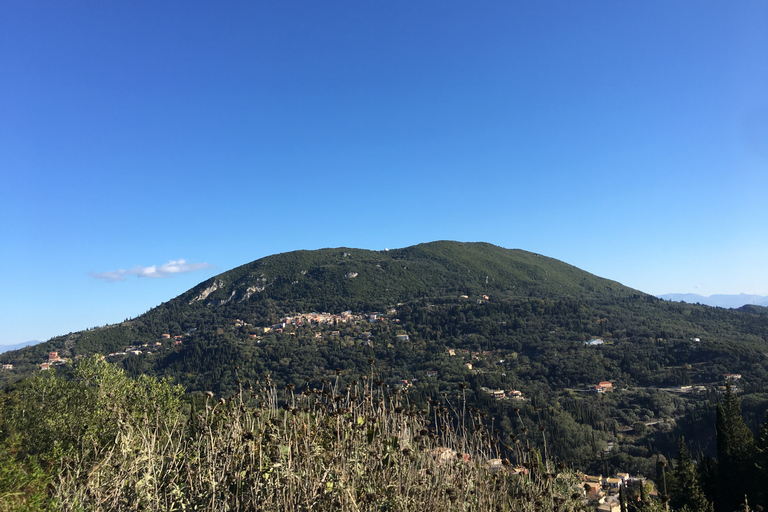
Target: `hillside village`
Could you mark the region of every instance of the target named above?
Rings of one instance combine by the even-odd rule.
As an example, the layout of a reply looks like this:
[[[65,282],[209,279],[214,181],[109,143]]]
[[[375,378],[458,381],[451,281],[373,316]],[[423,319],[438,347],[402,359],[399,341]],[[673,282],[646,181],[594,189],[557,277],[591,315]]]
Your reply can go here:
[[[325,312],[297,313],[280,318],[277,323],[258,326],[236,318],[229,327],[241,339],[241,343],[268,343],[266,337],[283,335],[304,339],[308,342],[317,344],[338,343],[342,346],[358,345],[372,348],[378,344],[392,347],[394,343],[406,343],[411,341],[413,325],[403,325],[399,318],[397,308],[392,307],[385,311],[363,312],[344,311],[338,314]],[[515,368],[517,354],[502,350],[476,350],[446,347],[445,355],[462,360],[465,370],[474,373],[497,372]],[[164,350],[183,350],[185,341],[195,336],[197,329],[191,328],[180,334],[162,334],[159,341],[152,343],[138,343],[126,346],[122,350],[105,354],[105,358],[115,361],[122,357],[152,355]],[[482,387],[482,390],[497,400],[526,400],[522,391],[515,389],[494,389]],[[407,388],[419,382],[419,378],[432,378],[440,376],[438,370],[426,370],[420,375],[407,375],[393,381],[394,385]],[[45,360],[39,363],[39,370],[46,370],[56,365],[66,364],[70,359],[59,357],[58,352],[52,351]],[[581,390],[602,394],[614,391],[614,384],[609,381],[602,381],[587,385]],[[706,386],[683,385],[675,388],[662,388],[671,393],[705,392]],[[484,304],[492,299],[484,294],[474,298],[462,294],[458,299]],[[582,343],[597,350],[607,342],[601,338],[593,338]],[[741,378],[741,374],[723,374],[725,381],[731,382],[734,390],[739,391],[733,383]],[[694,347],[699,347],[702,341],[698,336],[690,339]],[[14,363],[4,363],[1,370],[15,370]],[[461,338],[470,345],[473,340],[472,334],[466,334]],[[507,322],[499,322],[500,326],[505,327]],[[377,331],[364,330],[367,326]],[[724,384],[717,388],[724,391]]]

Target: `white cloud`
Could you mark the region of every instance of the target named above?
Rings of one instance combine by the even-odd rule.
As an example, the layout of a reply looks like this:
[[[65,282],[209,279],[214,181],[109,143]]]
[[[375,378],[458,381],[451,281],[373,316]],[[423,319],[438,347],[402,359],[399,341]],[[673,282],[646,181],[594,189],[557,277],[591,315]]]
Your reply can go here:
[[[153,265],[145,267],[140,266],[136,266],[128,270],[121,269],[113,271],[101,272],[90,272],[89,274],[96,279],[100,279],[111,282],[124,281],[127,275],[136,275],[137,277],[160,278],[170,277],[175,274],[187,273],[210,268],[214,266],[207,263],[189,263],[183,259],[173,260],[159,266]]]
[[[96,273],[98,272],[89,272],[89,275],[97,279],[101,279],[109,282],[124,281],[127,272],[121,269],[119,270]]]
[[[172,260],[158,267],[154,265],[147,267],[135,267],[129,272],[140,277],[150,277],[154,278],[163,277],[168,277],[174,274],[186,273],[213,267],[207,263],[189,263],[182,259],[177,260]]]

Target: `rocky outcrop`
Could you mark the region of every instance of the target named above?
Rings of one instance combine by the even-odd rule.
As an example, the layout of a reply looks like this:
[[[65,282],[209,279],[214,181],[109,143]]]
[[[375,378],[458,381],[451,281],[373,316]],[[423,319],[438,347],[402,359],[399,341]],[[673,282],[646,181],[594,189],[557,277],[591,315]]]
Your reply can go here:
[[[204,300],[211,294],[219,289],[223,287],[223,282],[220,280],[215,280],[212,285],[206,288],[196,297],[191,300],[190,303],[191,304],[195,302]]]

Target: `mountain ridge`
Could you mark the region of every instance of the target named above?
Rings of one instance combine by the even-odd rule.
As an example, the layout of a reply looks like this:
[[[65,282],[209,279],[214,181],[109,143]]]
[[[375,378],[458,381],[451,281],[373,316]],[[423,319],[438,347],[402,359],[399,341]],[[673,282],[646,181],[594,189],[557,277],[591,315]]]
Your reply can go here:
[[[656,296],[663,300],[679,302],[698,303],[714,307],[718,307],[734,309],[747,305],[768,306],[768,296],[740,293],[742,294],[715,294],[707,296],[691,293],[671,293]]]
[[[245,301],[254,297],[275,300],[308,295],[322,287],[331,285],[333,292],[346,295],[350,300],[397,303],[409,299],[420,292],[436,296],[486,292],[501,292],[509,296],[584,296],[601,293],[620,296],[647,295],[614,281],[599,277],[555,259],[518,249],[507,249],[481,242],[434,241],[399,249],[376,251],[343,247],[291,252],[268,256],[240,266],[206,280],[176,298],[190,303],[201,302],[211,305],[223,305],[233,301]]]
[[[24,342],[19,343],[4,345],[0,345],[0,354],[7,352],[12,351],[42,343],[42,340],[31,340]]]

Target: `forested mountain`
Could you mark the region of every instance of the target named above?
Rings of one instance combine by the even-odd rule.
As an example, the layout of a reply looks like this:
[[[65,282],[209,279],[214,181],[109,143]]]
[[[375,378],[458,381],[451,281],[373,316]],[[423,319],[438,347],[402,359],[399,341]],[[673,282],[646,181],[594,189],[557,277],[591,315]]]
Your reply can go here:
[[[236,309],[235,304],[273,301],[284,307],[326,311],[382,307],[423,297],[435,298],[462,295],[494,294],[503,297],[558,297],[579,298],[603,296],[623,297],[642,294],[611,281],[597,277],[554,259],[519,250],[510,250],[482,243],[434,242],[396,250],[374,251],[344,248],[294,252],[267,257],[242,266],[210,279],[174,300],[188,304],[200,302],[209,305],[226,306],[221,310]]]
[[[127,346],[158,342],[163,334],[174,336],[195,332],[195,340],[202,340],[221,329],[229,331],[235,319],[259,327],[273,324],[289,314],[316,311],[335,313],[351,311],[357,314],[383,310],[401,305],[412,307],[432,301],[474,303],[484,295],[494,303],[525,301],[532,298],[558,300],[615,300],[624,299],[653,300],[650,296],[588,273],[556,260],[520,250],[510,250],[482,243],[434,242],[396,250],[374,251],[344,248],[294,252],[269,256],[218,275],[140,316],[118,325],[72,333],[29,348],[4,355],[0,360],[12,362],[23,372],[25,364],[37,364],[44,361],[50,351],[57,351],[61,357],[71,358],[96,353],[120,352]]]
[[[504,442],[523,441],[546,450],[549,455],[573,467],[605,474],[622,471],[656,478],[659,458],[673,459],[683,438],[694,457],[718,456],[716,411],[730,382],[739,398],[745,427],[756,433],[768,407],[768,314],[759,305],[729,310],[693,304],[667,302],[544,256],[482,243],[434,242],[397,250],[377,251],[344,248],[294,252],[266,257],[211,278],[176,298],[122,324],[72,333],[29,348],[0,355],[0,363],[15,365],[0,374],[10,391],[20,379],[35,372],[54,350],[66,363],[98,352],[133,376],[148,375],[169,378],[200,398],[205,391],[228,397],[244,383],[257,386],[266,379],[278,386],[321,386],[339,376],[353,382],[365,375],[387,386],[406,389],[412,402],[421,406],[432,400],[455,400],[459,395],[474,407],[487,411]],[[543,439],[537,427],[547,429]]]

